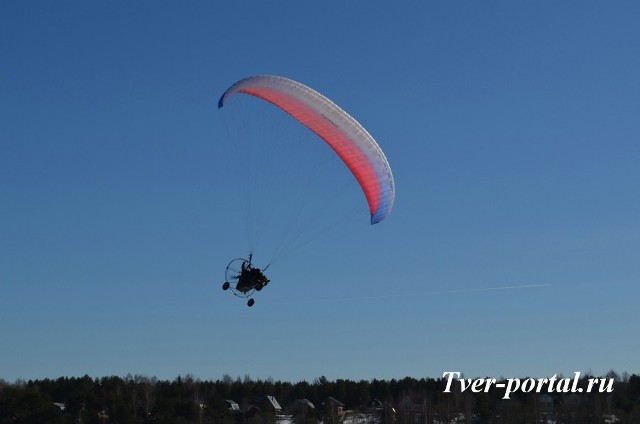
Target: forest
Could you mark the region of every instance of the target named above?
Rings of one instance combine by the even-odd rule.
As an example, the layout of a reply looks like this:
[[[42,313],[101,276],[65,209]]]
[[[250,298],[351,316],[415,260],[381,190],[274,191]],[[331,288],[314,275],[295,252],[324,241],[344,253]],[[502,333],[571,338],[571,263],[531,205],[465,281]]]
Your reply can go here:
[[[477,393],[458,389],[445,393],[447,380],[443,378],[412,378],[356,381],[345,379],[329,380],[322,376],[313,381],[288,382],[224,376],[217,380],[201,380],[191,375],[179,376],[170,381],[138,375],[99,377],[84,376],[9,382],[0,379],[0,424],[19,423],[83,424],[204,423],[348,423],[363,422],[411,424],[480,423],[608,423],[640,423],[640,375],[610,371],[605,377],[613,379],[613,391],[584,393],[513,393],[510,399],[501,399],[504,393],[499,390]],[[579,387],[587,387],[588,374],[579,379]]]

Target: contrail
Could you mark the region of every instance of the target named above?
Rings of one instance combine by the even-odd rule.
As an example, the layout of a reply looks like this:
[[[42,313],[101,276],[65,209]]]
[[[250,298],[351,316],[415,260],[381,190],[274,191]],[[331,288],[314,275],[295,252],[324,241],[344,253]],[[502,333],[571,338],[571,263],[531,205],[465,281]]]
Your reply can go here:
[[[497,287],[492,287],[469,289],[458,289],[439,291],[434,292],[430,293],[426,293],[424,294],[441,293],[460,293],[469,292],[492,291],[501,290],[524,289],[537,288],[546,287],[550,287],[552,284],[529,284],[527,285],[501,286]]]
[[[426,296],[437,294],[449,294],[466,293],[490,291],[515,290],[518,289],[533,289],[546,287],[550,287],[552,284],[528,284],[524,285],[516,285],[491,287],[458,289],[440,290],[416,293],[410,293],[392,294],[380,295],[362,296],[329,298],[303,301],[298,303],[314,303],[338,301],[369,300],[392,298]]]

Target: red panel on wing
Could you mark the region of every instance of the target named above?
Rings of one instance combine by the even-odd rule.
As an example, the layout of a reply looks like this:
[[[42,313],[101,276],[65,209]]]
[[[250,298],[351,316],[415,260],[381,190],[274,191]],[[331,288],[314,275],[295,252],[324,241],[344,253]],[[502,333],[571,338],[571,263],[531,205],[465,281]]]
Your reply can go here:
[[[272,89],[262,87],[241,88],[240,92],[258,97],[272,103],[287,112],[323,139],[339,156],[351,171],[361,186],[369,204],[371,216],[375,214],[380,204],[381,192],[377,174],[374,167],[364,153],[359,149],[354,140],[349,139],[340,129],[337,125],[302,102],[295,98]]]

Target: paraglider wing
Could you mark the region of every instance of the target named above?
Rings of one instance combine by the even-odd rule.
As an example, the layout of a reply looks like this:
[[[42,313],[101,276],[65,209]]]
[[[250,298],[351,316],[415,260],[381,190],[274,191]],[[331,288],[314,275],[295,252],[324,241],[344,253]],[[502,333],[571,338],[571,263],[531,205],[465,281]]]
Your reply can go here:
[[[368,203],[371,216],[371,224],[378,223],[388,216],[393,206],[395,195],[394,179],[388,162],[384,154],[372,136],[353,118],[333,102],[314,90],[300,83],[287,78],[276,76],[254,76],[239,81],[232,85],[221,97],[218,104],[220,109],[231,96],[236,93],[248,94],[265,100],[279,107],[318,135],[336,152],[355,177],[362,188]]]

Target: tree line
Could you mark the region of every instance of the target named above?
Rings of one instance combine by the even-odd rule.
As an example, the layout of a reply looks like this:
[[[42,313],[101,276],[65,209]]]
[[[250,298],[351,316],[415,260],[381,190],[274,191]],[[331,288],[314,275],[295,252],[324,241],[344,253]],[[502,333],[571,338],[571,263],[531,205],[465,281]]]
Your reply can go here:
[[[171,381],[139,375],[115,376],[96,378],[88,376],[8,382],[0,379],[0,424],[28,423],[79,424],[214,423],[270,423],[278,420],[265,396],[273,396],[283,408],[281,414],[287,414],[295,423],[324,423],[348,421],[350,417],[403,424],[470,423],[608,423],[640,423],[640,375],[618,374],[611,371],[605,376],[614,380],[612,393],[513,393],[510,399],[502,399],[503,393],[499,390],[477,393],[457,389],[445,394],[446,378],[411,378],[384,380],[358,380],[318,378],[312,382],[300,381],[296,383],[225,376],[217,380],[200,380],[191,375],[179,376]],[[234,400],[241,410],[233,412],[227,400]],[[589,374],[580,379],[581,388],[586,386]],[[305,406],[301,399],[307,399],[314,407]],[[341,409],[336,411],[336,401]]]

